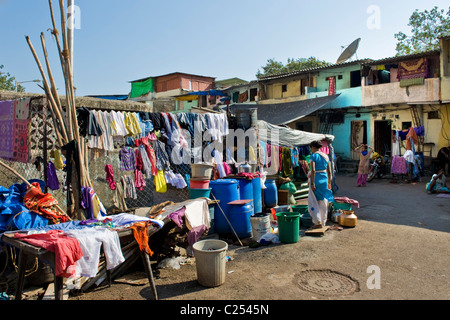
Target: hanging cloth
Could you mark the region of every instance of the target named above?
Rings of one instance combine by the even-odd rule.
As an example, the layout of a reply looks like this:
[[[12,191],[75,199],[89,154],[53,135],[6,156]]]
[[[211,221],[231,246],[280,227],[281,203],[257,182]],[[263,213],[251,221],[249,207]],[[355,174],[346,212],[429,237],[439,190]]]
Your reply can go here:
[[[47,167],[47,186],[52,190],[57,190],[60,188],[60,184],[57,176],[56,169],[55,165],[50,161],[49,160]]]
[[[283,147],[282,150],[282,172],[284,177],[288,177],[292,175],[293,173],[293,169],[291,155],[291,149],[286,147]]]
[[[116,188],[116,183],[114,179],[113,168],[111,164],[107,164],[105,167],[106,175],[106,179],[109,185],[109,187],[111,190],[115,190]]]

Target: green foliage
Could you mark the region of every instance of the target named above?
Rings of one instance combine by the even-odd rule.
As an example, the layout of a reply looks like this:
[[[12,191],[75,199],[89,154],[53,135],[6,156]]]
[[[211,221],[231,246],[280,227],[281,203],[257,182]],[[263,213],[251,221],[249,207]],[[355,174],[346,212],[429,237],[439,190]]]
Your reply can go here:
[[[330,65],[328,62],[319,60],[313,56],[309,58],[302,58],[294,59],[288,58],[286,65],[281,62],[277,61],[274,59],[268,59],[266,65],[261,67],[262,71],[258,69],[256,76],[258,78],[273,75],[287,73],[313,68]]]
[[[2,70],[4,67],[4,65],[0,65],[0,90],[14,91],[16,90],[15,85],[15,77],[13,77],[7,72],[3,72]],[[19,84],[17,86],[17,91],[20,92],[25,92],[25,88]]]
[[[398,41],[396,47],[397,55],[405,55],[439,49],[439,37],[447,36],[450,35],[450,6],[446,14],[444,9],[439,9],[436,5],[432,10],[420,12],[417,8],[411,16],[408,24],[411,28],[411,36],[407,36],[404,32],[400,32],[394,35]]]

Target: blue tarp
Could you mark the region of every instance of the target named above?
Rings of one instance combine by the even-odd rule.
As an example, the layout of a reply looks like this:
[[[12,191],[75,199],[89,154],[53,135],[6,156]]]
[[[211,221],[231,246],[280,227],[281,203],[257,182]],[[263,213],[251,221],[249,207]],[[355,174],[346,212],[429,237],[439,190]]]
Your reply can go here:
[[[8,188],[0,186],[0,232],[12,230],[19,230],[29,228],[44,226],[48,225],[48,219],[41,216],[36,213],[29,210],[23,204],[23,198],[27,190],[25,184],[14,184]]]
[[[217,90],[210,90],[206,91],[202,91],[192,92],[187,95],[202,95],[219,96],[228,96],[223,91]]]

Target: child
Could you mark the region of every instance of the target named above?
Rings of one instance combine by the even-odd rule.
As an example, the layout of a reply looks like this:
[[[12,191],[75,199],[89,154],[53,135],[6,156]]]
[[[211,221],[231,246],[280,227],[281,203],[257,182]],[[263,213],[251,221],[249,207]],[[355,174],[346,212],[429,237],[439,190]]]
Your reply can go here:
[[[362,144],[354,149],[356,153],[359,149],[361,149],[360,154],[360,161],[358,169],[358,178],[357,183],[358,187],[362,186],[364,187],[366,186],[367,178],[369,171],[369,162],[372,153],[374,149],[366,144]],[[369,147],[370,151],[367,151]]]

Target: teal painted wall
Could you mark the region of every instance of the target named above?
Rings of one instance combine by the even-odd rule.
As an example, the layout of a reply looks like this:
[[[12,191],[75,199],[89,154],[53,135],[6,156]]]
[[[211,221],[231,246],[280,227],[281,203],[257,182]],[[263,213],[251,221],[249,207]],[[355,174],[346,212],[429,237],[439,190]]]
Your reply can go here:
[[[369,143],[371,140],[371,117],[370,113],[361,113],[361,115],[358,119],[353,113],[351,114],[346,114],[344,120],[344,124],[334,124],[331,133],[335,138],[333,142],[333,146],[336,154],[340,154],[345,158],[351,158],[351,121],[366,121],[367,125],[366,131],[367,133],[367,142]]]

